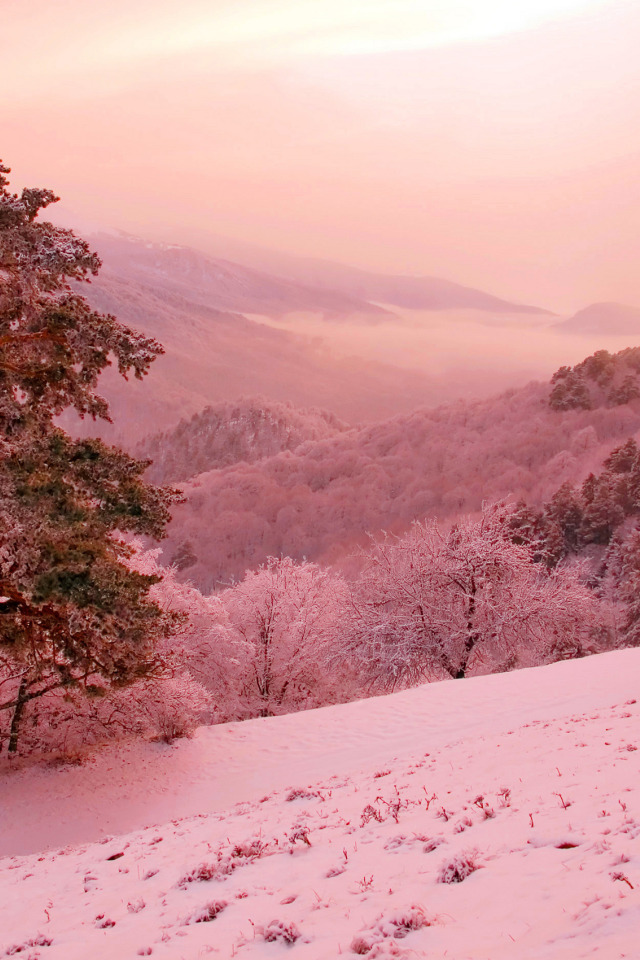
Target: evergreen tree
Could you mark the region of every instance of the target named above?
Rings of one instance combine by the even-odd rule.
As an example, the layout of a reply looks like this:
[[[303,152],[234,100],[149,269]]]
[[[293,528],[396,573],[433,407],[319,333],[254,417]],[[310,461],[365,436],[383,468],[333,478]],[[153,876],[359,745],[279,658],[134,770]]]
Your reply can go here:
[[[579,544],[579,534],[583,517],[583,503],[579,493],[568,483],[563,483],[544,508],[544,517],[550,528],[554,528],[555,535],[559,531],[562,539],[558,552],[558,561],[568,553],[577,551]]]
[[[567,368],[561,368],[552,380],[554,384],[549,397],[549,406],[555,410],[584,409],[590,409],[592,404],[587,384],[581,374]],[[569,371],[564,373],[565,369]]]
[[[620,474],[629,473],[637,468],[640,457],[640,451],[636,442],[632,437],[628,441],[612,451],[612,452],[604,461],[604,467],[613,473]]]
[[[58,199],[49,189],[24,189],[20,195],[9,192],[8,168],[0,164],[0,750],[4,742],[15,753],[24,705],[62,687],[97,694],[107,686],[120,687],[163,670],[154,648],[156,639],[171,632],[174,619],[148,598],[148,590],[159,578],[138,573],[126,566],[131,550],[121,535],[131,533],[162,537],[171,505],[177,498],[175,491],[148,485],[142,477],[146,464],[96,439],[74,440],[56,425],[55,417],[70,408],[82,416],[109,419],[107,403],[97,392],[98,377],[114,361],[122,375],[144,376],[162,348],[156,341],[133,332],[111,316],[95,312],[78,290],[78,284],[99,272],[100,260],[74,232],[37,219],[40,212]]]
[[[608,555],[608,574],[614,588],[614,596],[622,605],[621,637],[624,645],[640,646],[640,528],[636,527],[625,536],[616,537]]]

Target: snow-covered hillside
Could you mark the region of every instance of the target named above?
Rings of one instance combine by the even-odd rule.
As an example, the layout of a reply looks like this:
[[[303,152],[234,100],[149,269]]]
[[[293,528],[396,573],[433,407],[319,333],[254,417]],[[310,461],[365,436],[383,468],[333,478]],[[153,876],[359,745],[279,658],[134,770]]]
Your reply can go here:
[[[519,672],[430,685],[385,697],[300,714],[203,729],[190,741],[108,748],[79,766],[27,768],[4,775],[0,788],[0,877],[0,955],[71,960],[152,956],[174,960],[203,957],[320,960],[341,956],[486,960],[636,957],[640,909],[640,839],[639,712],[640,650],[629,650]]]

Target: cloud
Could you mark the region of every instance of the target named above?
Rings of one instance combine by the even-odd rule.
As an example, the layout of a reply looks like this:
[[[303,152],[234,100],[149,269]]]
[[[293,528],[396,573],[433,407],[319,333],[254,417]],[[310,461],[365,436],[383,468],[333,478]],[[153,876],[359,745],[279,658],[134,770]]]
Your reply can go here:
[[[88,4],[81,0],[33,0],[28,4],[11,0],[3,13],[3,67],[14,80],[15,95],[22,99],[60,88],[70,95],[85,95],[108,80],[119,88],[133,83],[150,68],[161,72],[172,60],[195,57],[207,59],[219,69],[251,70],[298,62],[309,57],[379,53],[397,50],[424,49],[444,44],[473,41],[522,29],[603,6],[607,0],[429,0],[320,0],[216,0],[112,0],[108,5]]]
[[[50,184],[82,218],[166,239],[193,242],[190,232],[206,230],[312,256],[322,256],[381,271],[438,274],[512,298],[577,308],[590,299],[640,300],[636,266],[640,251],[637,157],[640,152],[640,76],[635,39],[640,28],[640,5],[635,2],[582,3],[575,0],[369,0],[114,0],[105,5],[72,0],[4,0],[1,62],[12,92],[0,105],[3,156],[16,170],[16,184]],[[443,45],[453,34],[475,36],[477,41]],[[505,34],[515,15],[523,30]]]

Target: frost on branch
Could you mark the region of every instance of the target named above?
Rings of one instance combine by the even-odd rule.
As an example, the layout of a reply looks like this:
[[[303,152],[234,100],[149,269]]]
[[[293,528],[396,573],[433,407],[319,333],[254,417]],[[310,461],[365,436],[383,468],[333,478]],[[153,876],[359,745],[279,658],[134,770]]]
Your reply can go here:
[[[508,510],[499,504],[485,509],[480,520],[464,519],[448,531],[433,521],[415,524],[405,537],[387,537],[372,546],[361,578],[355,589],[350,647],[352,658],[360,660],[373,683],[390,686],[440,678],[462,678],[471,673],[494,672],[589,652],[599,631],[603,633],[600,608],[594,596],[580,584],[576,572],[558,568],[550,574],[544,566],[533,561],[531,550],[509,540]]]
[[[347,586],[340,577],[309,563],[296,564],[289,558],[271,559],[256,572],[248,572],[242,583],[222,593],[221,600],[240,642],[240,656],[244,664],[243,696],[252,715],[267,716],[322,704],[339,695],[339,685],[326,668],[327,653],[339,630],[347,601]]]

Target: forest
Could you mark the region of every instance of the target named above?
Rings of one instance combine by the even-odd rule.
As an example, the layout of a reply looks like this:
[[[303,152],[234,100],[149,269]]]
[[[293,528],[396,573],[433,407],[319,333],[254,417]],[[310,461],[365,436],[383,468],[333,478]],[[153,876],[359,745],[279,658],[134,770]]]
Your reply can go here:
[[[177,564],[194,583],[207,593],[265,562],[272,555],[332,564],[346,562],[354,549],[365,544],[369,533],[405,533],[413,521],[433,516],[444,521],[480,510],[482,503],[509,498],[541,505],[563,482],[576,483],[598,468],[610,451],[640,429],[640,403],[632,394],[623,402],[608,395],[639,381],[635,351],[624,351],[608,357],[602,384],[588,377],[580,380],[591,397],[588,406],[567,404],[558,410],[557,377],[551,384],[535,382],[486,400],[460,401],[433,409],[422,409],[361,428],[339,429],[314,439],[316,419],[308,419],[308,439],[292,450],[289,439],[273,454],[275,427],[261,433],[234,417],[235,429],[219,430],[208,439],[214,417],[198,416],[177,426],[174,431],[155,436],[140,451],[154,457],[153,477],[157,480],[189,479],[184,488],[187,503],[175,510],[163,548],[163,562]],[[255,436],[251,457],[243,453],[236,431],[242,436]],[[186,479],[192,464],[202,465],[206,471]]]
[[[137,443],[134,456],[82,431],[65,433],[63,415],[73,411],[88,423],[110,422],[109,407],[96,388],[112,357],[120,374],[142,380],[165,348],[91,306],[82,286],[100,270],[100,258],[72,232],[36,218],[57,197],[41,189],[12,194],[2,167],[2,328],[0,358],[3,418],[1,493],[0,587],[0,747],[9,756],[69,755],[101,742],[142,736],[174,741],[201,725],[272,716],[348,701],[421,683],[503,672],[635,645],[640,641],[640,452],[634,438],[640,428],[640,348],[597,352],[572,367],[562,366],[547,383],[533,382],[486,400],[458,401],[355,427],[324,410],[257,396],[220,401]]]

